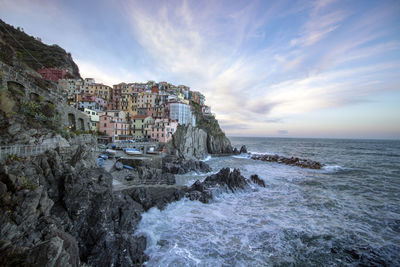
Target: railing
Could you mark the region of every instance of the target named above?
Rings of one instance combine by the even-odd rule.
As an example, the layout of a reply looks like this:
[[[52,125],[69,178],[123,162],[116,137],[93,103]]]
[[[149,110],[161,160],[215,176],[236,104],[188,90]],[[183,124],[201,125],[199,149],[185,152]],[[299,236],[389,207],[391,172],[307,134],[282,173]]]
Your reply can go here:
[[[58,147],[62,147],[66,148],[62,144],[60,137],[56,137],[48,140],[45,144],[37,145],[24,145],[4,146],[0,147],[0,159],[6,158],[8,154],[9,155],[15,155],[20,157],[35,156],[45,153],[48,149],[54,149]],[[92,135],[88,134],[83,134],[72,140],[72,143],[79,144],[92,141]]]
[[[6,146],[0,147],[0,159],[6,158],[9,155],[15,155],[20,157],[33,156],[39,155],[44,153],[45,152],[50,149],[53,149],[57,147],[57,144],[51,143],[50,144],[38,145],[24,145]]]

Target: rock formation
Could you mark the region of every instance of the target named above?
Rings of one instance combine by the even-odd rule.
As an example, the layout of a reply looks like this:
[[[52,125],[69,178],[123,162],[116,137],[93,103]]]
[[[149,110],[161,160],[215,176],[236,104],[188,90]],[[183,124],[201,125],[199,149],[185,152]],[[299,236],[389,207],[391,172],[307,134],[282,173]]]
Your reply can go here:
[[[244,189],[248,184],[246,178],[241,175],[239,170],[235,169],[231,172],[229,168],[223,168],[216,174],[207,177],[203,182],[197,181],[189,188],[185,196],[191,200],[198,200],[204,203],[208,203],[212,197],[212,193],[214,189],[219,188],[224,188],[230,192],[234,192],[238,189]]]
[[[208,133],[204,130],[200,128],[189,125],[187,126],[179,126],[173,136],[172,141],[168,145],[169,154],[175,155],[177,158],[192,159],[200,159],[204,158],[208,154],[231,154],[233,150],[231,144],[229,140],[226,136],[222,134],[214,135],[212,133]]]
[[[258,160],[270,162],[274,162],[288,165],[297,166],[302,168],[319,169],[323,166],[320,162],[294,157],[289,158],[277,155],[263,155],[253,154],[252,156],[251,154],[251,159],[256,160]]]

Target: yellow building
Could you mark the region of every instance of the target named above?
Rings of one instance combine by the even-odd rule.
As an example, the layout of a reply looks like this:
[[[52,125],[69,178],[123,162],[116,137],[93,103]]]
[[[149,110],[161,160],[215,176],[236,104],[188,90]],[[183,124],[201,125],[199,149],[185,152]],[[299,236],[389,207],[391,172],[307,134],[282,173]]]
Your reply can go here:
[[[148,131],[150,125],[154,124],[154,120],[152,116],[142,115],[137,115],[133,117],[132,117],[130,126],[131,134],[135,139],[138,139],[149,138],[150,134]]]
[[[140,93],[139,93],[137,98],[138,108],[151,108],[155,106],[157,95],[157,93],[146,92],[142,92]]]
[[[98,97],[108,101],[110,99],[111,91],[111,87],[103,84],[93,83],[95,84],[90,84],[88,87],[88,92],[90,95],[94,95]]]

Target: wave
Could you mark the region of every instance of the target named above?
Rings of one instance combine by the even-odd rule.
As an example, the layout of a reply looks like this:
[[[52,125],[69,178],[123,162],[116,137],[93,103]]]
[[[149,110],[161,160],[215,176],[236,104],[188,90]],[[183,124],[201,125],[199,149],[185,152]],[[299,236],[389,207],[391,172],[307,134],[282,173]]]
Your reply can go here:
[[[275,155],[278,153],[266,152],[262,152],[248,151],[249,156],[250,155],[254,154],[255,155]]]
[[[328,173],[334,173],[341,172],[349,169],[346,168],[338,165],[327,165],[322,167],[322,170]]]
[[[200,160],[204,162],[207,161],[208,161],[212,159],[211,155],[207,155],[204,159]]]

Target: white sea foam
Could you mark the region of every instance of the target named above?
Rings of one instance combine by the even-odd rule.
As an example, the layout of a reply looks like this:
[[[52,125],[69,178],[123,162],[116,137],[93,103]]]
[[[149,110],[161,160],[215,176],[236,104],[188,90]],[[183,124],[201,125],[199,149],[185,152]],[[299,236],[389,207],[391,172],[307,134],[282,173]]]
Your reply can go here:
[[[208,161],[212,159],[211,155],[207,155],[204,159],[200,160],[205,162],[206,161]]]
[[[338,165],[327,165],[322,167],[322,170],[328,173],[333,173],[340,172],[345,170],[347,169],[343,167]]]

